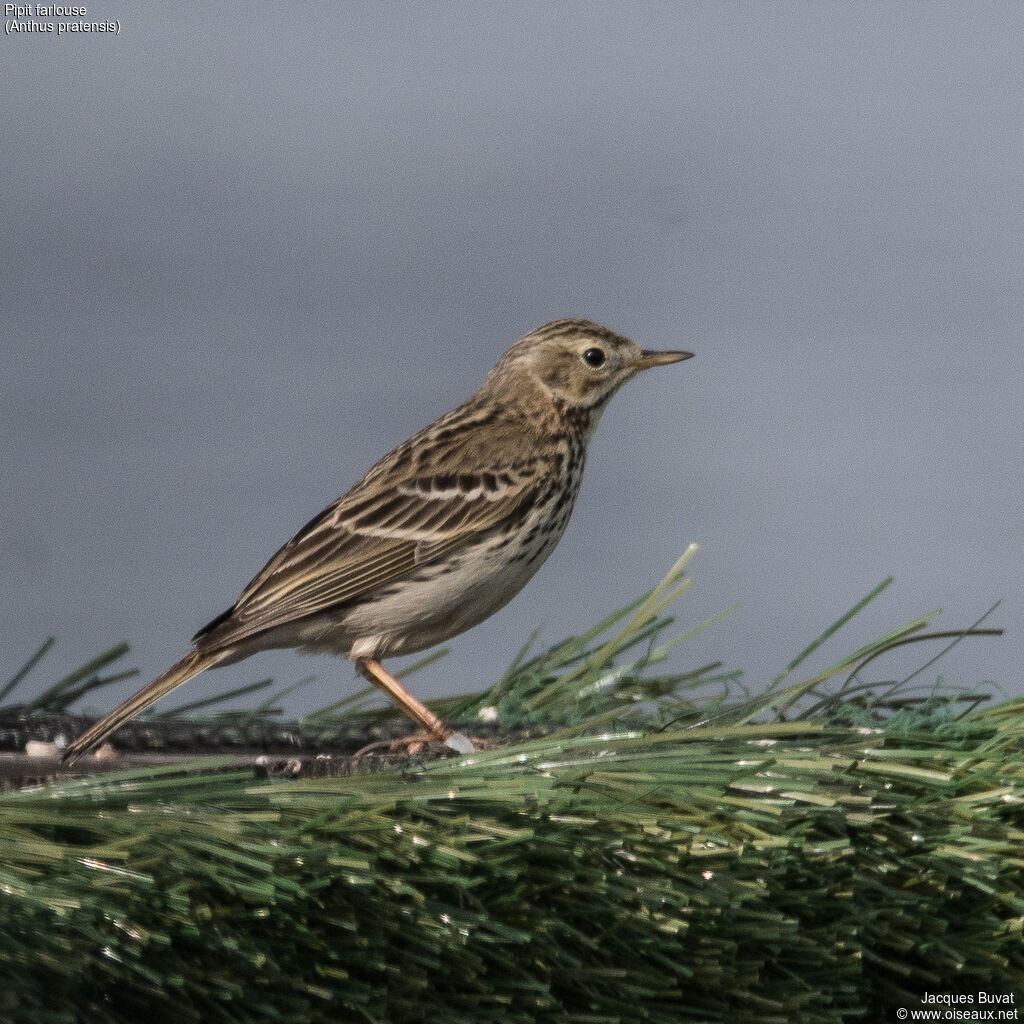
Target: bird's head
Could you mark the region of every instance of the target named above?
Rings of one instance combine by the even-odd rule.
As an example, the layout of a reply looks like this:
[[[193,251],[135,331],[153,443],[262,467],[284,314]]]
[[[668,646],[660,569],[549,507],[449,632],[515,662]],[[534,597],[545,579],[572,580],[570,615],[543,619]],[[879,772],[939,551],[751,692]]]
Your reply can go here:
[[[581,413],[587,411],[599,412],[619,387],[643,370],[688,359],[693,353],[682,351],[651,351],[643,349],[631,340],[595,322],[584,319],[560,319],[549,322],[526,335],[507,350],[492,372],[491,377],[506,378],[508,383],[525,376],[534,380],[556,405]]]

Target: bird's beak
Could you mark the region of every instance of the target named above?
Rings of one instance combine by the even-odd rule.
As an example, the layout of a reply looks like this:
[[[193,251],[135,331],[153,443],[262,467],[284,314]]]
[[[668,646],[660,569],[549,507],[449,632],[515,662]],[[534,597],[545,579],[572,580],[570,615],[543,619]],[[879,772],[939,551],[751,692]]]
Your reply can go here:
[[[658,351],[642,350],[640,356],[633,363],[633,368],[639,371],[648,369],[652,367],[671,364],[691,358],[693,353],[685,351]]]

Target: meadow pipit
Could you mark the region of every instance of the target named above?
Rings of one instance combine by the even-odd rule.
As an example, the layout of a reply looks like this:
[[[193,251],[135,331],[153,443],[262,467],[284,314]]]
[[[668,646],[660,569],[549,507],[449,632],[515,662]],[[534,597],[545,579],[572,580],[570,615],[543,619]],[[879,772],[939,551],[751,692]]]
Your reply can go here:
[[[691,352],[650,352],[601,325],[584,319],[559,319],[534,330],[507,350],[472,397],[387,454],[352,488],[299,531],[249,583],[233,606],[198,632],[186,656],[90,728],[66,749],[63,760],[72,762],[150,704],[207,668],[236,662],[262,650],[287,647],[343,655],[432,736],[463,752],[473,747],[412,696],[379,662],[383,657],[421,651],[468,629],[495,613],[523,588],[556,546],[565,529],[580,486],[587,444],[606,404],[619,387],[642,370],[690,358]]]

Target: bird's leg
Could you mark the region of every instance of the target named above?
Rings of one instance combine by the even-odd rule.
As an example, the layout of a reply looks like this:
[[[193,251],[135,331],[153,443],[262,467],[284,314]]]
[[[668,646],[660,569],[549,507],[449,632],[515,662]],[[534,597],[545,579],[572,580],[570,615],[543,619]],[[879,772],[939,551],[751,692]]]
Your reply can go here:
[[[370,658],[363,657],[355,660],[356,671],[388,696],[388,698],[410,717],[434,739],[461,753],[472,752],[475,748],[467,737],[447,726],[443,721],[403,687],[398,680],[387,671],[380,662]]]

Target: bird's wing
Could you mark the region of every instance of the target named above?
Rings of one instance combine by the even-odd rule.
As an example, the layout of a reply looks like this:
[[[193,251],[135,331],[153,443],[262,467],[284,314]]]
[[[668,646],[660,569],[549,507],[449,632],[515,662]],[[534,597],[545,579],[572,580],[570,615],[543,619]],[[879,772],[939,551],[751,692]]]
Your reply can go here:
[[[538,459],[529,452],[499,469],[464,468],[454,473],[435,463],[430,471],[384,471],[380,463],[347,493],[319,514],[280,549],[246,587],[233,607],[198,633],[195,639],[201,648],[220,649],[277,626],[321,612],[401,578],[417,566],[433,562],[470,541],[475,536],[520,513],[534,498],[543,480]],[[402,448],[387,458],[395,460]]]

